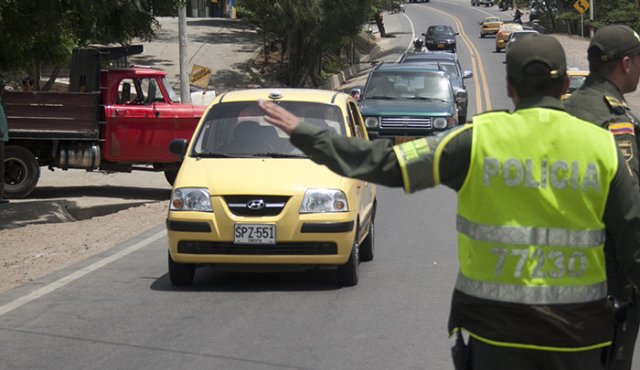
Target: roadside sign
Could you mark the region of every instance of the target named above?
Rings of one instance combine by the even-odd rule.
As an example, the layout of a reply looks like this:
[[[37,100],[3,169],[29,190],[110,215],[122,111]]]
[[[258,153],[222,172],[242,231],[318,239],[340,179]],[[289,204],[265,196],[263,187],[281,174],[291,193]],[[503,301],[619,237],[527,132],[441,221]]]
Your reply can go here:
[[[589,1],[587,0],[577,0],[573,5],[574,9],[575,9],[581,14],[582,14],[588,10],[590,6]]]
[[[205,67],[197,65],[192,66],[192,71],[190,75],[190,83],[203,89],[207,89],[209,84],[209,80],[211,75],[211,70]]]

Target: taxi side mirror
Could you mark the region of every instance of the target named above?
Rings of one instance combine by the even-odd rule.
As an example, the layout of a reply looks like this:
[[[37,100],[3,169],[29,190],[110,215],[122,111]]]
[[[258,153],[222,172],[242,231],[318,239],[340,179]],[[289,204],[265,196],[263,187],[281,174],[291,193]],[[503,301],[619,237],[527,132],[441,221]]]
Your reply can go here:
[[[183,159],[186,152],[187,146],[188,141],[185,139],[176,139],[172,140],[169,146],[169,151],[174,154],[178,155],[182,159]]]

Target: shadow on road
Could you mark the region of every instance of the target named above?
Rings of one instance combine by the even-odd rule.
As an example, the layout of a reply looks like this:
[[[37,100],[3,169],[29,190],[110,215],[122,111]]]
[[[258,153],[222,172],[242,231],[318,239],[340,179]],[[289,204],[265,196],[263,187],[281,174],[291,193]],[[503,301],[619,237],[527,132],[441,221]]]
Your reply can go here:
[[[211,292],[257,292],[280,291],[328,291],[342,288],[336,279],[336,270],[317,270],[289,272],[259,272],[229,271],[216,271],[213,267],[205,266],[196,270],[196,276],[192,285],[186,286],[173,286],[170,282],[168,274],[163,275],[152,283],[151,290],[160,291]]]
[[[156,201],[169,200],[172,189],[162,188],[130,187],[128,186],[109,186],[101,185],[99,186],[75,186],[53,187],[38,187],[30,194],[29,199],[54,199],[63,198],[65,199],[83,197],[92,197],[109,198],[131,200],[143,200]]]

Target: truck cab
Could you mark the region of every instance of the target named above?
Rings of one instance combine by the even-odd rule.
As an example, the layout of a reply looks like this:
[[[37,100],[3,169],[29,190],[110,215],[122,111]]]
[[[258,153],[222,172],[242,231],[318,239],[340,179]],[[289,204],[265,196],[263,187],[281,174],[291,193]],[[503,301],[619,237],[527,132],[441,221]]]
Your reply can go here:
[[[179,98],[167,81],[165,72],[151,68],[135,67],[133,68],[107,70],[102,72],[102,99],[105,121],[109,121],[101,135],[105,140],[103,159],[112,162],[135,163],[139,162],[168,163],[174,163],[176,158],[167,149],[170,142],[177,138],[190,138],[206,107],[181,104]]]

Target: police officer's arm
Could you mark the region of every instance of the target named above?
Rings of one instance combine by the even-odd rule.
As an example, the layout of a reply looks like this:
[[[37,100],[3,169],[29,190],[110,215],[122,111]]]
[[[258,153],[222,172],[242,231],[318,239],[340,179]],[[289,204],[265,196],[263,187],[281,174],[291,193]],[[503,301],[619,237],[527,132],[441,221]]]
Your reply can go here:
[[[292,143],[308,155],[314,162],[325,165],[335,172],[344,176],[362,179],[384,185],[397,187],[404,186],[406,191],[411,192],[441,183],[458,191],[466,176],[470,156],[471,130],[462,129],[438,136],[420,139],[394,147],[388,140],[367,141],[362,139],[345,137],[300,121],[297,117],[279,106],[267,101],[260,101],[259,104],[265,113],[265,119],[290,135]],[[421,148],[415,156],[411,154],[414,147]],[[448,162],[445,167],[438,164],[444,161]]]
[[[604,215],[604,221],[607,229],[614,239],[617,250],[618,260],[623,270],[633,283],[640,284],[640,194],[637,190],[638,185],[636,179],[629,175],[627,167],[623,156],[619,153],[618,155],[619,159],[618,170],[611,183]]]

